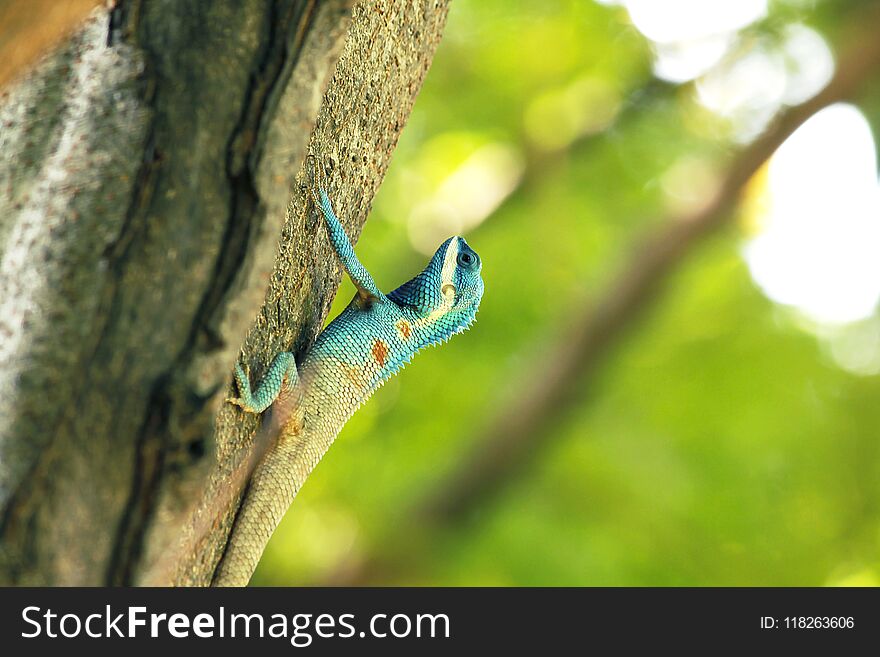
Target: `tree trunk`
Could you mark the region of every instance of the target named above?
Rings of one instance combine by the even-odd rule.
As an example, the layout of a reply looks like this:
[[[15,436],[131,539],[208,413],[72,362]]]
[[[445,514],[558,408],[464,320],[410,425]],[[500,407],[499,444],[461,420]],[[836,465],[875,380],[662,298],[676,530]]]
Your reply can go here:
[[[258,421],[221,404],[231,391],[231,366],[241,352],[257,377],[279,349],[306,349],[322,323],[339,280],[339,268],[301,185],[303,159],[311,151],[321,164],[331,164],[330,192],[351,235],[358,235],[446,23],[447,0],[359,2],[352,8],[347,0],[218,0],[214,1],[120,0],[111,11],[98,10],[64,46],[0,98],[0,505],[0,582],[14,584],[208,584],[222,554],[242,483],[234,476]]]

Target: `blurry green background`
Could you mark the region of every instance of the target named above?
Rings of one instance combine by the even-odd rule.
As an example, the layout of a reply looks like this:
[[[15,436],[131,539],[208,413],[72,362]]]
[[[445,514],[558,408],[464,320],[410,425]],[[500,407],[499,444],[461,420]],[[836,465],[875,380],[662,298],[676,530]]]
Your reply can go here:
[[[571,318],[630,266],[631,246],[641,235],[701,206],[717,187],[733,154],[763,129],[774,113],[815,93],[831,76],[840,21],[858,2],[788,0],[561,1],[453,0],[444,38],[356,250],[383,289],[390,290],[419,271],[442,238],[461,232],[482,258],[486,291],[476,326],[441,348],[424,352],[356,414],[305,486],[270,544],[253,582],[260,585],[343,583],[453,585],[880,585],[880,321],[875,310],[880,290],[876,156],[869,127],[880,119],[880,102],[832,108],[813,120],[749,184],[737,214],[721,231],[682,257],[656,305],[634,320],[591,378],[573,383],[576,406],[535,441],[541,447],[492,495],[442,527],[421,525],[411,508],[443,482],[563,334]],[[330,317],[349,301],[354,289],[345,281]]]

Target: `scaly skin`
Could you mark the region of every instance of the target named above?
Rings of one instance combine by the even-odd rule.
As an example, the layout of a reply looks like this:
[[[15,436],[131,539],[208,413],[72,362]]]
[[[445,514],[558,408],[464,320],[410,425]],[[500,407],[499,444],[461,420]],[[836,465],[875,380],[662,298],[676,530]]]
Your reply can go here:
[[[261,430],[270,432],[267,453],[256,467],[238,513],[225,552],[214,579],[214,586],[243,586],[248,583],[267,543],[301,486],[349,418],[368,397],[424,347],[444,341],[473,323],[483,291],[480,259],[461,237],[451,237],[441,245],[422,273],[387,295],[383,294],[357,258],[323,188],[315,192],[315,202],[325,218],[330,240],[343,266],[358,290],[350,305],[325,328],[298,368],[291,352],[278,354],[257,388],[252,391],[247,373],[237,364],[235,372],[240,398],[228,400],[248,412],[260,413],[271,407],[271,414]]]

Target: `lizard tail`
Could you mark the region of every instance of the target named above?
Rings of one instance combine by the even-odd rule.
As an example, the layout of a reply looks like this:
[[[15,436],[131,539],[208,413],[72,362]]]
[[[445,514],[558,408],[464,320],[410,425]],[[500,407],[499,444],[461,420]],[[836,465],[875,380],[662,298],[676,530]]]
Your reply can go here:
[[[215,572],[212,586],[246,586],[257,566],[266,545],[302,486],[331,444],[356,405],[340,405],[339,399],[356,399],[360,391],[348,377],[339,374],[334,360],[329,368],[315,363],[304,363],[293,386],[284,386],[272,406],[270,413],[253,442],[254,466],[250,475],[222,558]]]
[[[237,514],[221,561],[215,573],[212,586],[246,586],[257,566],[266,545],[306,479],[326,451],[334,435],[321,441],[319,432],[305,428],[300,417],[291,422],[289,414],[281,413],[260,429],[256,444],[263,442],[268,447],[254,469]]]
[[[299,490],[301,483],[291,476],[302,456],[302,449],[296,436],[286,436],[282,434],[257,465],[244,492],[243,499],[235,518],[223,557],[215,573],[212,586],[246,586],[257,566],[265,547]]]

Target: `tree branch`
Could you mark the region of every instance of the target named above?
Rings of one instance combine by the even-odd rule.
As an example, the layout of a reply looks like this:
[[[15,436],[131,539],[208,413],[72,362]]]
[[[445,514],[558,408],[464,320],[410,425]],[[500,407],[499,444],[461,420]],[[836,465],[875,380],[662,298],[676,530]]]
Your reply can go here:
[[[118,0],[111,11],[100,10],[55,53],[0,97],[0,389],[0,581],[14,584],[207,583],[220,556],[233,509],[223,509],[201,526],[194,510],[205,492],[223,491],[232,506],[237,492],[223,489],[234,466],[243,463],[253,424],[221,406],[242,341],[246,363],[267,363],[280,348],[302,349],[314,338],[339,279],[338,267],[303,199],[294,176],[309,149],[336,164],[331,189],[352,234],[358,234],[428,66],[446,16],[446,2],[363,2],[352,10],[350,0],[218,0],[180,3]],[[161,557],[202,526],[211,531],[190,544],[202,554],[179,554],[174,564]],[[345,43],[345,52],[323,97],[323,91]]]
[[[392,0],[361,2],[355,8],[344,49],[329,85],[307,148],[321,163],[333,165],[328,189],[350,236],[357,238],[431,62],[445,25],[448,1],[434,0],[405,5]],[[330,307],[333,295],[323,294],[303,276],[304,255],[318,254],[319,262],[331,265],[321,286],[335,290],[339,282],[339,268],[304,186],[298,185],[293,190],[278,255],[263,306],[243,345],[243,358],[257,377],[280,350],[305,351],[314,339]],[[188,526],[184,542],[195,540],[197,548],[184,551],[195,559],[179,561],[173,581],[176,585],[208,584],[220,559],[238,507],[239,480],[246,479],[265,446],[256,445],[256,452],[248,452],[259,421],[224,404],[217,417],[216,438],[221,462]],[[297,178],[302,183],[307,175],[303,168]],[[156,571],[150,572],[147,581],[154,582]],[[163,549],[158,546],[153,553],[162,555]]]

